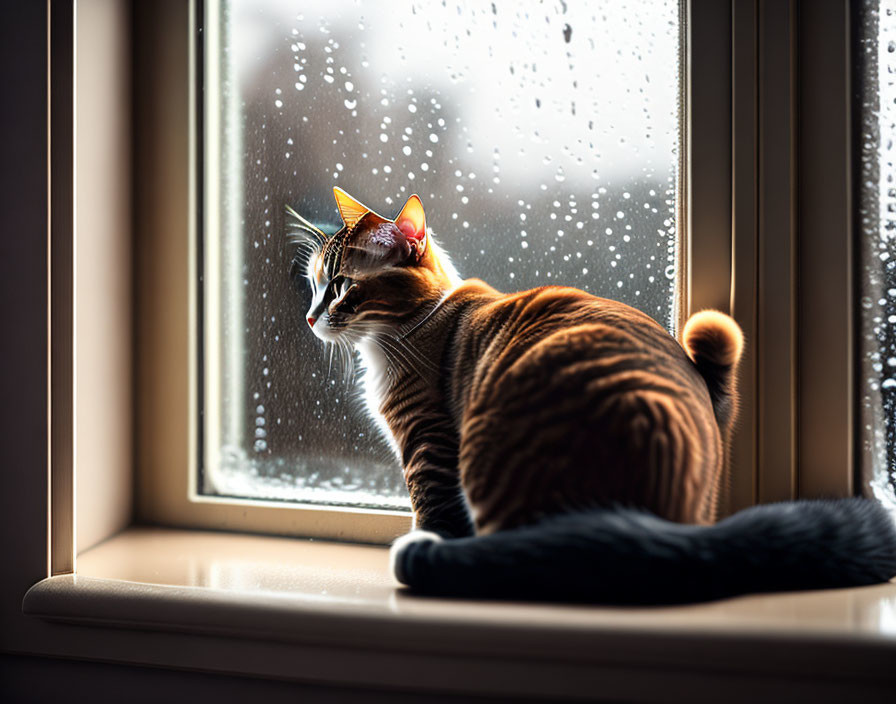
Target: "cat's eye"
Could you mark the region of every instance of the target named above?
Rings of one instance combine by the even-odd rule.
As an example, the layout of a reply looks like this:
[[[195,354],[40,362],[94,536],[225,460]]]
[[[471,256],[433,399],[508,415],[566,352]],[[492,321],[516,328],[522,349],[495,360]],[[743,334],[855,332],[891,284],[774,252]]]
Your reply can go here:
[[[351,307],[346,298],[350,291],[357,286],[351,278],[339,275],[332,279],[328,285],[328,293],[327,297],[331,305],[343,310],[347,310]]]
[[[349,278],[342,275],[338,275],[332,279],[328,285],[330,296],[334,298],[339,298],[345,295],[352,286],[354,286],[354,282]]]

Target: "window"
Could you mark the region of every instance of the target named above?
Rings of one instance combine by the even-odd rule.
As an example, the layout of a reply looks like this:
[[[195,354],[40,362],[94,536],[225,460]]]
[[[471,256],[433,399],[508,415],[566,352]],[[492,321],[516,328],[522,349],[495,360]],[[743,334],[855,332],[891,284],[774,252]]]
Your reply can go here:
[[[481,276],[505,290],[561,278],[644,307],[674,330],[680,318],[705,306],[731,311],[747,333],[746,355],[741,371],[741,419],[732,445],[729,511],[761,501],[852,493],[856,466],[853,310],[851,126],[842,108],[850,94],[849,7],[817,4],[692,1],[670,11],[678,36],[639,42],[633,62],[672,49],[676,85],[665,113],[650,102],[653,177],[673,178],[674,194],[654,189],[660,199],[644,208],[641,194],[611,178],[592,209],[592,151],[539,144],[512,158],[501,152],[497,165],[478,135],[494,135],[491,123],[476,131],[477,112],[465,113],[467,84],[432,68],[422,89],[409,68],[402,92],[387,73],[367,90],[360,44],[377,21],[332,2],[324,26],[315,7],[280,11],[277,4],[255,5],[249,17],[232,15],[240,4],[209,3],[192,17],[190,53],[158,55],[149,41],[141,65],[159,80],[140,82],[141,189],[138,193],[138,332],[137,505],[139,518],[170,525],[212,527],[385,543],[411,524],[394,463],[375,435],[358,436],[370,427],[336,366],[328,379],[325,352],[308,333],[303,322],[307,291],[290,289],[283,206],[289,204],[314,221],[336,220],[329,188],[336,183],[377,209],[398,208],[412,188],[422,195],[431,225],[465,276]],[[564,228],[585,213],[600,214],[593,222],[636,225],[627,201],[656,219],[647,245],[617,227],[592,251],[614,256],[585,263],[591,247]],[[589,52],[588,26],[560,6],[534,16],[563,56]],[[230,56],[228,32],[239,29],[258,37],[271,72],[252,74],[244,96]],[[453,46],[500,35],[503,6],[476,10]],[[440,132],[419,129],[424,95],[456,110]],[[505,141],[547,139],[526,121],[506,118]],[[510,106],[531,117],[550,107],[528,83],[529,94]],[[575,139],[584,113],[578,104],[553,107]],[[332,122],[338,143],[313,137],[318,103]],[[341,408],[335,423],[295,415],[296,404],[315,410],[319,399],[326,412]],[[630,285],[652,275],[662,296],[642,305],[648,290]],[[517,86],[520,74],[495,58],[482,71],[505,65],[504,80]],[[675,117],[660,149],[659,114]],[[229,477],[211,460],[228,446]],[[204,140],[188,119],[208,136],[205,158],[188,163]],[[646,96],[647,80],[636,74],[626,87]],[[191,65],[204,67],[204,83],[191,82]],[[544,95],[560,94],[561,82],[553,76]],[[488,236],[495,227],[514,232],[507,240]],[[402,28],[424,21],[419,6]],[[377,151],[363,149],[363,124]],[[525,163],[537,177],[522,174],[509,163]],[[206,213],[203,221],[189,213],[190,203]],[[190,302],[201,279],[203,300]],[[161,38],[173,31],[150,24]],[[536,211],[548,225],[534,229]],[[417,168],[420,148],[429,168]],[[574,90],[596,90],[580,80]],[[415,173],[399,184],[398,171]],[[458,99],[438,101],[442,90]],[[643,17],[638,3],[628,15]],[[202,56],[226,59],[203,64]]]
[[[859,191],[859,248],[861,279],[861,375],[860,380],[861,414],[865,479],[875,496],[896,511],[896,184],[893,137],[896,125],[896,2],[865,0],[858,9],[859,40],[857,48],[859,93],[861,181]]]
[[[285,619],[288,599],[248,600],[243,592],[232,590],[229,595],[197,589],[171,589],[154,565],[164,565],[182,573],[187,584],[227,585],[216,580],[235,563],[220,565],[221,554],[211,551],[204,560],[194,560],[197,551],[176,540],[167,543],[156,564],[146,559],[143,528],[116,537],[109,545],[112,563],[127,579],[152,581],[152,586],[107,581],[117,575],[106,573],[103,580],[63,577],[43,586],[43,596],[54,592],[57,611],[37,611],[26,617],[21,612],[22,590],[47,574],[47,532],[52,529],[50,542],[53,554],[72,551],[73,505],[58,500],[57,484],[75,485],[71,462],[53,452],[52,501],[48,501],[46,464],[48,441],[55,451],[59,435],[66,435],[65,419],[53,424],[52,438],[48,437],[46,388],[66,394],[66,351],[71,352],[75,336],[81,345],[89,336],[81,325],[76,336],[52,325],[54,356],[52,381],[42,354],[47,342],[47,284],[58,290],[60,282],[47,275],[46,243],[41,236],[46,218],[52,211],[52,244],[71,243],[71,228],[56,222],[72,212],[66,201],[73,180],[65,159],[52,167],[51,209],[10,207],[2,215],[10,230],[28,235],[4,240],[13,256],[5,257],[8,289],[17,293],[7,299],[12,329],[8,380],[17,403],[10,405],[9,428],[16,442],[7,443],[11,466],[22,470],[3,473],[4,512],[13,556],[0,579],[4,611],[3,648],[47,656],[122,661],[143,665],[173,666],[338,684],[344,687],[371,686],[379,693],[393,687],[407,693],[416,687],[455,689],[456,668],[434,684],[431,673],[444,671],[445,644],[432,636],[442,625],[456,635],[466,626],[453,620],[461,607],[394,600],[388,584],[382,588],[383,613],[365,615],[353,597],[367,588],[363,578],[346,589],[353,600],[347,611],[338,612],[337,600],[320,592],[330,588],[332,562],[325,556],[318,561],[307,559],[309,550],[324,556],[340,551],[349,554],[365,551],[383,557],[383,550],[297,541],[274,541],[221,534],[186,533],[190,542],[205,543],[207,538],[229,544],[243,562],[254,562],[258,544],[278,542],[300,566],[299,579],[312,575],[314,599]],[[77,43],[84,48],[103,37],[119,39],[135,32],[134,129],[136,152],[132,170],[126,145],[118,158],[106,163],[78,140],[78,152],[88,174],[102,173],[102,184],[118,177],[117,187],[126,203],[133,179],[137,299],[134,344],[137,363],[135,403],[139,407],[135,424],[139,473],[131,478],[127,451],[123,462],[109,461],[87,478],[83,462],[77,475],[78,516],[122,509],[124,522],[148,520],[166,525],[189,525],[366,539],[385,539],[390,530],[345,532],[341,526],[348,510],[285,509],[283,504],[250,503],[228,498],[188,502],[188,462],[198,455],[190,444],[190,425],[197,417],[188,394],[194,388],[190,332],[197,329],[187,304],[194,280],[195,262],[191,262],[188,208],[189,178],[198,175],[189,162],[188,110],[198,102],[189,98],[187,38],[188,11],[186,3],[134,3],[132,19],[127,13],[131,6],[114,3],[78,3],[77,32],[93,25],[82,12],[114,13],[115,21],[103,24],[103,32]],[[681,634],[716,658],[701,668],[705,671],[727,669],[732,654],[745,642],[739,636],[755,630],[755,608],[767,609],[780,628],[766,644],[780,649],[751,665],[751,686],[766,684],[780,693],[782,684],[803,692],[818,668],[818,657],[803,658],[809,664],[802,670],[789,662],[786,673],[777,663],[787,661],[786,652],[798,646],[804,654],[813,647],[850,676],[826,680],[821,685],[829,695],[832,685],[852,693],[862,688],[873,688],[875,694],[890,684],[877,677],[887,644],[880,636],[892,631],[892,599],[885,588],[818,595],[771,596],[745,601],[740,623],[727,606],[707,605],[706,617],[722,616],[725,632],[721,640]],[[532,629],[518,628],[532,612],[511,606],[496,620],[493,606],[471,611],[465,608],[466,624],[482,651],[453,659],[474,676],[483,671],[480,655],[490,655],[499,661],[490,694],[516,696],[523,690],[557,697],[557,663],[571,669],[573,682],[591,682],[597,670],[608,672],[607,682],[624,682],[625,695],[630,695],[631,671],[646,672],[637,657],[596,658],[587,662],[578,657],[562,664],[564,649],[554,652],[545,643],[545,625],[569,645],[567,636],[577,634],[593,645],[600,632],[618,640],[618,631],[630,626],[640,633],[641,641],[630,643],[629,651],[643,653],[642,645],[675,654],[669,644],[683,641],[677,630],[679,620],[694,626],[694,609],[669,611],[671,629],[663,623],[647,634],[637,619],[654,620],[654,614],[611,613],[591,610],[595,629],[586,633],[575,609],[539,610]],[[44,156],[48,145],[45,130],[45,42],[52,37],[51,74],[72,83],[71,58],[72,3],[21,3],[20,21],[8,24],[11,41],[0,45],[8,54],[4,65],[21,80],[9,81],[16,108],[4,116],[13,118],[10,132],[20,137],[11,144],[22,158],[11,160],[6,167],[17,176],[8,182],[14,203],[40,203],[46,189]],[[794,32],[793,22],[774,14],[776,7],[789,7],[787,2],[763,4],[768,14],[760,25],[756,3],[738,1],[734,4],[696,1],[685,3],[689,14],[688,33],[695,34],[687,52],[695,66],[714,70],[719,78],[733,73],[737,98],[734,133],[758,136],[755,128],[756,105],[741,101],[737,86],[745,87],[748,97],[758,86],[752,79],[740,84],[741,71],[749,74],[757,68],[756,46],[770,47],[766,30],[783,26],[785,35],[805,46],[815,42],[823,47],[823,56],[835,56],[843,47],[819,32]],[[691,214],[686,223],[691,236],[701,221],[722,226],[708,229],[724,233],[728,224],[724,214],[736,201],[736,263],[738,300],[754,301],[749,284],[756,279],[755,268],[741,252],[756,251],[749,236],[754,230],[742,224],[758,213],[749,198],[740,198],[740,188],[755,189],[759,177],[754,160],[760,150],[746,141],[726,136],[725,130],[707,129],[706,116],[718,115],[717,127],[731,124],[732,113],[725,104],[726,78],[710,92],[718,98],[709,112],[700,112],[700,102],[689,112],[689,135],[699,134],[700,140],[689,140],[683,150],[694,176],[701,176],[699,162],[707,150],[724,156],[736,142],[735,174],[746,173],[747,178],[736,178],[733,198],[728,178],[732,169],[722,160],[713,180],[723,197],[706,199],[700,187],[706,178],[685,179]],[[100,405],[112,405],[120,412],[118,433],[128,434],[130,404],[121,388],[128,386],[126,373],[120,382],[103,365],[96,374],[101,383],[90,385],[80,376],[81,389]],[[65,158],[72,148],[71,94],[53,78],[51,97],[53,122],[52,153]],[[828,639],[819,645],[816,630],[837,628],[830,619],[801,624],[801,611],[818,612],[819,597],[831,599],[826,613],[842,614],[843,646],[832,650]],[[702,239],[699,247],[681,257],[680,265],[691,264],[689,276],[730,275],[723,255],[712,259],[714,267],[693,266],[696,253],[704,252],[707,241]],[[828,183],[833,175],[832,161],[849,139],[823,139],[824,169],[803,169],[802,182],[821,172]],[[109,473],[117,469],[122,487],[136,484],[138,506],[133,516],[129,499],[109,495]],[[834,96],[834,108],[849,104],[837,96],[838,75],[827,66],[820,72],[822,93]],[[131,218],[118,212],[121,221],[112,218],[102,231],[111,244],[119,243]],[[79,107],[116,111],[115,104],[81,92],[86,85],[79,81]],[[384,614],[388,613],[397,630],[390,628],[397,650],[381,658]],[[823,308],[828,342],[849,339],[845,327],[831,321],[830,308]],[[419,646],[413,655],[421,664],[414,683],[408,683],[405,668],[391,666]],[[801,3],[800,10],[804,20],[828,12],[837,3]],[[101,145],[118,147],[94,120],[77,120],[82,129],[88,127]],[[807,206],[819,211],[823,220],[831,220],[831,199],[806,198]],[[110,430],[89,408],[79,415],[79,428],[94,424],[92,429]],[[89,187],[99,211],[108,206],[109,189]],[[105,54],[124,76],[129,76],[127,50],[121,55]],[[91,272],[98,263],[88,256],[77,280],[92,285]],[[732,22],[726,23],[726,12],[734,8],[735,69],[725,63],[731,55]],[[93,200],[80,200],[88,191],[88,183],[78,182],[79,210],[90,213]],[[65,247],[54,248],[54,268],[71,266],[71,259],[65,260]],[[777,328],[762,341],[768,347],[791,331]],[[130,297],[105,288],[107,304],[117,304]],[[126,93],[130,86],[113,88],[100,71],[93,84]],[[535,645],[526,649],[525,668],[519,658],[521,634]],[[803,247],[803,253],[826,249],[811,228],[812,247]],[[720,51],[707,61],[708,37],[717,39]],[[71,295],[53,298],[64,313],[72,304]],[[690,81],[696,94],[705,75],[695,69]],[[278,564],[270,573],[279,584],[288,582]],[[640,692],[646,698],[654,697],[658,679],[648,677],[654,688]],[[824,289],[831,289],[830,273],[835,267],[824,268]],[[36,615],[62,619],[65,623],[37,622]],[[90,238],[96,234],[93,227],[83,227],[78,235]],[[829,26],[841,30],[848,25],[835,16]],[[315,524],[300,524],[297,516],[313,515]],[[805,432],[814,445],[823,439],[822,434]],[[695,669],[694,685],[705,685],[705,678]],[[881,656],[868,658],[871,639]],[[799,61],[799,66],[815,70],[818,62]],[[684,661],[673,657],[668,666],[679,669]],[[125,549],[118,553],[113,544],[123,537]],[[131,335],[120,329],[126,351]],[[823,348],[806,344],[815,358]],[[828,381],[844,374],[836,372],[819,377]],[[712,203],[721,203],[722,216],[712,211]],[[110,347],[105,339],[94,335],[98,346]],[[757,309],[782,303],[777,300],[765,301]],[[124,569],[128,563],[140,566],[137,573]],[[264,512],[279,514],[276,521],[268,521]],[[762,316],[742,316],[745,325]],[[53,26],[49,37],[47,33],[48,10]],[[860,647],[849,649],[844,644],[861,641]],[[802,477],[807,476],[812,466],[799,469]],[[811,142],[808,131],[803,133],[803,145]],[[235,586],[266,586],[253,581]],[[53,570],[67,570],[54,559]],[[802,383],[803,390],[824,385]],[[48,508],[52,507],[52,523],[47,525]],[[772,110],[777,123],[782,122],[780,112]],[[841,243],[845,230],[836,223]],[[126,259],[119,264],[124,271],[130,270]],[[358,633],[367,637],[359,648]],[[570,633],[563,633],[564,623],[570,624]],[[706,13],[719,12],[709,22]],[[756,379],[764,379],[761,364]],[[81,354],[81,361],[98,362]],[[299,650],[309,657],[294,658]],[[696,627],[705,631],[708,620]],[[723,640],[733,647],[720,649]],[[565,695],[579,693],[566,687]],[[746,61],[740,51],[746,46]],[[80,64],[88,72],[92,65]],[[335,517],[326,527],[319,525]],[[196,648],[199,641],[209,647]],[[741,675],[732,682],[744,682]],[[102,162],[104,169],[92,168]],[[678,220],[680,230],[686,221]]]
[[[200,495],[401,509],[409,507],[401,471],[383,438],[366,415],[343,368],[306,328],[309,290],[294,291],[287,275],[292,252],[287,240],[286,204],[325,226],[337,227],[331,188],[337,184],[385,215],[396,213],[411,192],[421,194],[429,223],[464,277],[480,277],[505,292],[551,283],[572,285],[637,306],[674,331],[678,316],[677,286],[681,71],[680,2],[671,0],[642,3],[401,3],[311,2],[226,0],[206,3],[204,23],[204,189],[202,319],[203,438]]]

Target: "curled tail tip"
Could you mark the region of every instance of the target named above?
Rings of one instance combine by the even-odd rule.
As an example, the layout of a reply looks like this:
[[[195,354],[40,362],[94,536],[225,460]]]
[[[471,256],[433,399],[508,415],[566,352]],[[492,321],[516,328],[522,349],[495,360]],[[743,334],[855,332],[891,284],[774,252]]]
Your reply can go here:
[[[720,311],[708,309],[693,314],[686,322],[682,336],[683,344],[690,357],[696,362],[703,360],[722,367],[735,367],[742,356],[744,338],[741,329],[734,319]]]

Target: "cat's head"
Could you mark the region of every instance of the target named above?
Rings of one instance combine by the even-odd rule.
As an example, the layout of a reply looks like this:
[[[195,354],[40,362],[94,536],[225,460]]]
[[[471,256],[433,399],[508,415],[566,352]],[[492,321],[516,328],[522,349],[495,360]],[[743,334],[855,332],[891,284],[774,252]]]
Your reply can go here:
[[[354,343],[372,335],[383,333],[399,334],[412,325],[417,318],[457,284],[459,278],[447,258],[435,243],[427,230],[422,203],[417,195],[411,196],[393,220],[381,216],[337,187],[334,192],[343,225],[333,236],[328,236],[289,208],[305,250],[296,256],[291,274],[295,278],[304,274],[312,288],[312,301],[306,319],[314,334],[322,340]]]

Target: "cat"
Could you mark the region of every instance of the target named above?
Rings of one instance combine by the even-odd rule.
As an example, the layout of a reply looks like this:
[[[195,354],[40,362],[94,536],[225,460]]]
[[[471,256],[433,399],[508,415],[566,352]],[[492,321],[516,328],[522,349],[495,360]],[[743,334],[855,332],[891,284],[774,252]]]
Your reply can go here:
[[[301,247],[293,263],[293,276],[307,275],[314,294],[306,320],[317,338],[361,356],[366,403],[401,459],[417,529],[393,543],[390,562],[396,579],[423,594],[614,603],[668,603],[707,600],[748,592],[861,585],[885,581],[896,575],[896,529],[890,515],[877,502],[858,498],[755,506],[716,522],[726,463],[725,449],[737,412],[736,368],[744,345],[741,330],[732,318],[718,311],[696,312],[684,326],[681,345],[650,317],[629,306],[571,288],[550,286],[504,295],[477,279],[462,280],[428,230],[420,197],[412,195],[394,219],[384,218],[337,187],[334,191],[343,226],[331,237],[291,210]]]

